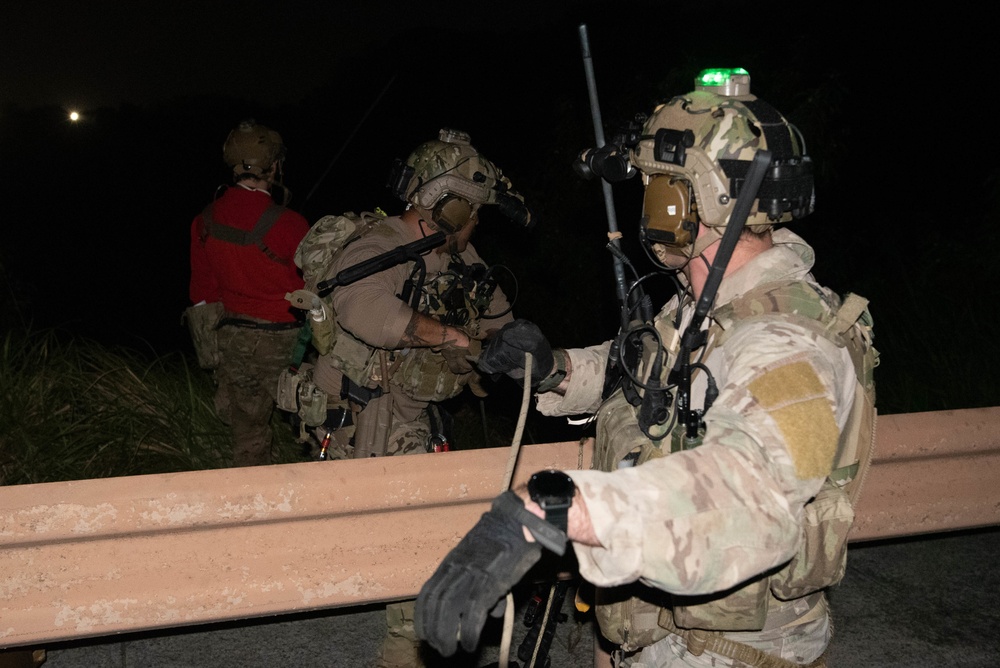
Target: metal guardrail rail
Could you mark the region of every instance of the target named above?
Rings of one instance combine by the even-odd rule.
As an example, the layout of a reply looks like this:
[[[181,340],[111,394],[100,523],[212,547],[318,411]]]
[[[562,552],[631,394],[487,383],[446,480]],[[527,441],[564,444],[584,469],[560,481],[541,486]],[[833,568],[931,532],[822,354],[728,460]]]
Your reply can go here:
[[[508,463],[507,448],[339,462],[326,462],[0,487],[0,649],[36,645],[58,641],[373,603],[411,597],[499,492]],[[1000,407],[880,417],[875,463],[866,482],[852,539],[858,541],[1000,524]],[[591,444],[561,443],[521,447],[515,484],[540,468],[577,468],[590,466]]]

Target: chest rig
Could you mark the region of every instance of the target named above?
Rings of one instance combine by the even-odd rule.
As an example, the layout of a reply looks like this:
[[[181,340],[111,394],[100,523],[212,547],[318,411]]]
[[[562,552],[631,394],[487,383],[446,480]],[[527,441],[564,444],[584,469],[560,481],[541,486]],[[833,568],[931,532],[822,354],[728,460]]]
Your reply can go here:
[[[687,637],[690,629],[706,632],[761,630],[765,625],[770,598],[786,601],[805,597],[841,581],[846,565],[847,535],[853,522],[853,506],[858,497],[873,452],[876,416],[873,372],[878,363],[878,353],[872,344],[872,320],[864,298],[849,293],[844,299],[812,283],[798,280],[767,283],[714,310],[700,360],[705,360],[743,326],[758,322],[776,320],[795,323],[849,351],[856,377],[853,406],[839,440],[835,462],[819,493],[805,506],[800,550],[784,567],[714,596],[680,597],[639,585],[597,591],[595,613],[603,634],[628,652],[646,646],[674,632]],[[640,428],[639,407],[619,389],[600,408],[597,415],[597,441],[593,467],[609,472],[623,466],[640,465],[650,460],[701,445],[702,429],[693,436],[689,426],[673,420],[645,429]],[[670,342],[677,343],[676,311],[659,316],[654,324],[665,346],[675,354]],[[651,366],[647,349],[640,372],[648,374]]]
[[[468,264],[459,255],[453,255],[447,269],[424,280],[408,282],[400,297],[416,305],[416,310],[445,324],[463,330],[474,340],[480,338],[482,322],[486,317],[496,317],[504,314],[486,315],[498,285],[492,269],[481,263]],[[451,371],[445,358],[431,348],[410,348],[389,353],[393,370],[389,380],[407,396],[420,401],[441,401],[458,395],[468,382],[470,374],[457,374]],[[415,291],[416,299],[411,299],[410,289]]]

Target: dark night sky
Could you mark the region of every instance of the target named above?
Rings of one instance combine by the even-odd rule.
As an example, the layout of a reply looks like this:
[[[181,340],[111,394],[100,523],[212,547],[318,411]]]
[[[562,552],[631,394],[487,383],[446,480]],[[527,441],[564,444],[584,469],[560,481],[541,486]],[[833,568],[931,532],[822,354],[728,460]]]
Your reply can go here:
[[[146,104],[181,95],[216,93],[271,103],[299,101],[312,87],[335,79],[343,73],[344,59],[359,51],[394,44],[409,53],[414,67],[419,67],[420,39],[399,40],[401,33],[426,29],[425,39],[433,40],[438,31],[489,31],[507,34],[516,42],[521,31],[549,22],[570,19],[607,3],[599,0],[559,3],[512,0],[501,4],[450,0],[443,2],[315,2],[307,0],[221,2],[216,0],[182,0],[175,2],[82,2],[70,0],[39,0],[6,7],[0,42],[4,99],[27,105],[55,103],[69,107],[89,108],[126,102]],[[471,35],[469,41],[455,43],[456,51],[475,55],[475,38]]]
[[[15,297],[38,323],[44,314],[63,313],[85,333],[126,329],[145,340],[184,343],[177,316],[186,303],[188,225],[225,177],[219,150],[228,130],[246,115],[280,130],[289,148],[287,170],[295,207],[313,220],[326,213],[401,206],[384,197],[387,166],[446,125],[461,128],[531,199],[543,222],[533,235],[485,223],[477,232],[479,246],[516,266],[522,286],[521,315],[541,320],[587,312],[589,327],[553,327],[558,344],[590,343],[616,325],[610,260],[603,248],[606,223],[598,185],[577,180],[567,165],[594,140],[577,28],[587,24],[605,125],[627,119],[671,95],[689,90],[694,73],[706,66],[744,66],[751,72],[754,92],[780,109],[802,129],[817,166],[817,213],[797,228],[828,259],[820,279],[840,290],[883,290],[880,274],[857,269],[890,256],[915,257],[921,269],[954,239],[955,225],[996,219],[997,143],[991,118],[996,39],[971,2],[891,12],[874,3],[746,2],[715,0],[684,4],[652,0],[378,2],[244,1],[123,2],[39,0],[7,3],[0,26],[0,195],[6,206],[0,229],[0,259]],[[641,197],[634,181],[615,187],[620,229],[631,235]],[[71,107],[83,110],[84,122],[72,127],[64,118]],[[574,290],[554,289],[566,275],[574,277]],[[996,240],[996,225],[984,228]]]
[[[854,3],[816,3],[781,0],[758,3],[712,0],[684,4],[644,0],[579,0],[564,2],[520,0],[492,3],[451,0],[418,2],[380,0],[323,3],[306,0],[221,2],[216,0],[138,1],[16,0],[6,5],[0,31],[0,73],[3,99],[24,105],[55,104],[88,108],[125,102],[148,104],[175,96],[217,93],[267,102],[298,102],[311,88],[343,76],[346,59],[360,50],[387,47],[398,50],[405,66],[435,69],[439,64],[421,59],[425,49],[448,33],[455,58],[478,58],[499,77],[517,73],[504,70],[505,63],[520,67],[526,41],[539,39],[538,27],[570,33],[581,20],[589,23],[594,41],[622,54],[634,53],[647,58],[663,57],[661,62],[634,62],[636,71],[654,73],[678,57],[674,45],[696,41],[719,52],[777,48],[793,59],[803,43],[823,48],[828,59],[865,61],[872,69],[892,68],[885,76],[898,77],[928,66],[937,69],[927,81],[934,82],[945,68],[982,68],[996,61],[988,27],[970,3],[889,11]],[[486,32],[506,36],[506,49],[491,53],[477,52],[478,36]],[[535,63],[533,67],[547,71],[554,63]],[[551,76],[564,76],[560,69],[550,69]]]

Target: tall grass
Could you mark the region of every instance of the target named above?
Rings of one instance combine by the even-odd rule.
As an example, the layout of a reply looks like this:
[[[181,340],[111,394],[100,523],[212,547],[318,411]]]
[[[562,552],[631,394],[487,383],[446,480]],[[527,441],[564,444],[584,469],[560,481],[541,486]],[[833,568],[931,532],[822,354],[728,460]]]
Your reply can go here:
[[[228,465],[231,455],[229,429],[216,417],[212,402],[214,391],[210,376],[178,352],[150,360],[133,350],[113,348],[53,331],[6,334],[0,353],[0,484],[18,484],[216,468]],[[275,423],[277,461],[294,461],[295,445],[288,430],[276,416]]]

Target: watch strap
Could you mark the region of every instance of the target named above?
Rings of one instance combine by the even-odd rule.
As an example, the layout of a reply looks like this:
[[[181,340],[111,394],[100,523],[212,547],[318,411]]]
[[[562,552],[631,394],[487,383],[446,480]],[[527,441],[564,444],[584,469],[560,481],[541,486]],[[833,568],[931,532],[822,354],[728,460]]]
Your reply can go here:
[[[542,509],[546,512],[546,521],[559,529],[565,533],[568,525],[568,507],[560,507],[554,508],[551,507]]]
[[[549,522],[528,511],[520,497],[512,491],[507,491],[497,497],[493,503],[494,509],[509,515],[521,522],[528,530],[540,545],[560,556],[564,555],[566,550],[567,534]]]
[[[555,365],[555,369],[545,378],[540,382],[536,390],[537,393],[543,393],[548,392],[556,388],[565,378],[567,373],[566,352],[561,349],[553,349],[552,354]]]

